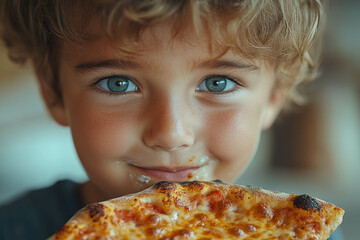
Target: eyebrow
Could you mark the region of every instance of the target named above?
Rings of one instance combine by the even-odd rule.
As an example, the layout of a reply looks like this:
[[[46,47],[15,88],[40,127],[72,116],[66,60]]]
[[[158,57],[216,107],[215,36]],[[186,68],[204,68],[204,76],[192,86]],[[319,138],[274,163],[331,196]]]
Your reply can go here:
[[[108,59],[110,60],[89,61],[75,66],[75,69],[80,72],[83,73],[101,69],[107,69],[109,68],[127,70],[133,70],[141,68],[141,67],[138,63],[128,60],[112,59]]]
[[[200,64],[198,67],[202,68],[219,69],[217,68],[230,69],[244,69],[252,71],[258,70],[259,69],[256,65],[244,63],[239,61],[219,60],[210,60],[212,61],[207,61]]]
[[[75,66],[76,70],[82,73],[85,73],[97,70],[105,69],[109,69],[133,70],[137,70],[142,68],[140,64],[129,60],[113,59],[109,59],[107,60],[91,61],[79,64]],[[259,69],[256,65],[244,63],[239,61],[219,60],[209,60],[211,61],[206,61],[199,64],[200,65],[194,64],[193,69],[197,68],[220,69],[218,68],[225,69],[243,69],[251,71],[257,70]]]

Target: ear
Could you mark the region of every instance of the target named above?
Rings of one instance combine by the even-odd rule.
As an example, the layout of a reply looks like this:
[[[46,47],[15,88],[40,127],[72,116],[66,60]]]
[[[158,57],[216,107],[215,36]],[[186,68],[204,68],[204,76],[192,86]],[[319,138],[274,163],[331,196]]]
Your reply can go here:
[[[283,108],[285,103],[286,97],[286,91],[283,89],[279,87],[274,87],[269,98],[267,105],[264,110],[263,112],[262,121],[262,130],[266,130],[266,129],[270,128],[275,121],[280,112]]]
[[[68,126],[68,122],[66,112],[66,110],[62,100],[57,98],[54,91],[49,85],[49,84],[44,81],[39,77],[38,76],[38,80],[41,94],[44,101],[46,105],[47,109],[54,120],[59,124],[63,126]]]

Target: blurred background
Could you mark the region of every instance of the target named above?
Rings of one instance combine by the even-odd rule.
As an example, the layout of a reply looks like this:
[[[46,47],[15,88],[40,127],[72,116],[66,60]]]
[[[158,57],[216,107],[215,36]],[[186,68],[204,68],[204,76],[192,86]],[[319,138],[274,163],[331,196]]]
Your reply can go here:
[[[294,112],[283,116],[272,129],[264,133],[255,159],[242,176],[238,179],[237,183],[254,185],[269,189],[298,193],[306,193],[334,203],[345,209],[346,213],[342,227],[344,237],[349,240],[358,239],[358,228],[360,216],[360,193],[359,189],[360,179],[360,54],[360,1],[347,0],[345,1],[331,1],[328,7],[328,17],[321,77],[308,87],[309,102],[306,106],[297,108]],[[0,49],[0,206],[29,190],[48,186],[60,179],[72,179],[78,182],[84,182],[87,178],[78,160],[73,146],[69,129],[58,126],[49,117],[42,102],[34,76],[29,66],[20,67],[10,62],[6,56],[6,51],[1,44]]]

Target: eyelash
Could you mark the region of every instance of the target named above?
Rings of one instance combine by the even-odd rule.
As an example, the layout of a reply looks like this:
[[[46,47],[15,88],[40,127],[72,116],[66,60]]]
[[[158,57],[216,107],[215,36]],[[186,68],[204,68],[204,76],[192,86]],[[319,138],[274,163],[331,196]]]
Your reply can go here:
[[[92,85],[93,90],[94,90],[98,93],[103,94],[107,96],[114,97],[122,97],[127,95],[131,93],[129,92],[125,92],[120,94],[115,92],[101,90],[100,88],[95,85]]]

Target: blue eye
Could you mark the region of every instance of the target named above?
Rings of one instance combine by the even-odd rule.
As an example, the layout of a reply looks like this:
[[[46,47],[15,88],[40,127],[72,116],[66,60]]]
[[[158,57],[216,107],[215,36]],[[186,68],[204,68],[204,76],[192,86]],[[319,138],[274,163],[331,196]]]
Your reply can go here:
[[[138,91],[138,87],[128,78],[123,76],[112,76],[101,79],[95,84],[97,85],[104,90],[110,92],[118,93],[133,92]]]
[[[231,91],[235,89],[237,84],[236,82],[235,82],[231,79],[225,76],[212,76],[205,79],[205,80],[201,82],[197,88],[198,91],[208,91],[216,93],[219,93]]]

